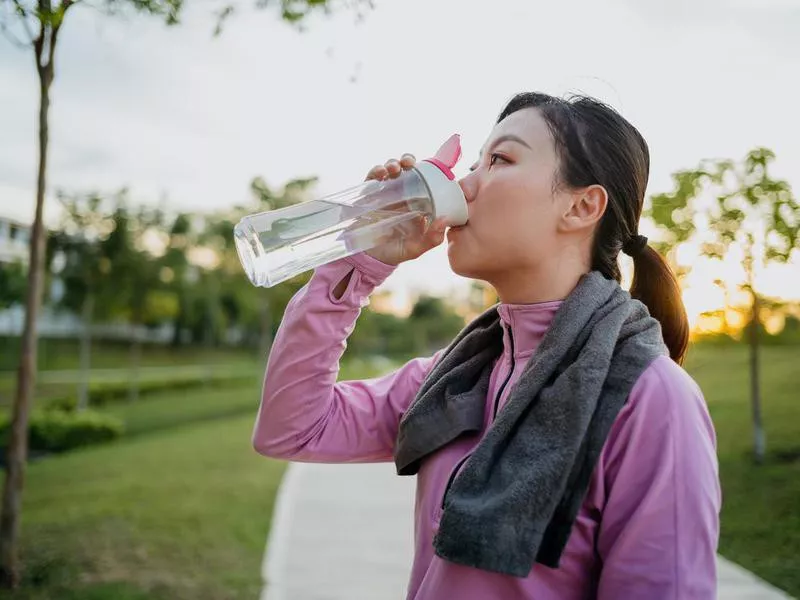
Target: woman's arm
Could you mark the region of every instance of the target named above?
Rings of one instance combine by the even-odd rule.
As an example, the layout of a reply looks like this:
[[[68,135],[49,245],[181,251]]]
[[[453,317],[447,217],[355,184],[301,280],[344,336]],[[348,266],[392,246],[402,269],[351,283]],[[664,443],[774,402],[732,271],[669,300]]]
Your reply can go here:
[[[337,382],[340,360],[361,309],[368,304],[368,295],[393,271],[392,267],[364,254],[360,254],[318,268],[309,283],[294,296],[288,305],[271,350],[266,371],[261,402],[253,434],[253,445],[260,454],[276,458],[310,462],[377,462],[391,459],[400,418],[415,396],[421,384],[433,365],[435,357],[413,360],[391,374],[373,380]]]
[[[651,600],[716,600],[716,563],[721,497],[713,427],[701,392],[692,379],[667,357],[656,359],[635,385],[628,402],[616,420],[601,458],[606,496],[596,547],[602,562],[598,593],[598,600],[624,598],[647,598]]]

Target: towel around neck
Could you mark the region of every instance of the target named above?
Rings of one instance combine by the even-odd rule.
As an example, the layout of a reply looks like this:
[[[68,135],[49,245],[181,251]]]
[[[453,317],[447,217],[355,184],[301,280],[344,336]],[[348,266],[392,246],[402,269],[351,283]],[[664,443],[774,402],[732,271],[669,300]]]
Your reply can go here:
[[[437,555],[452,562],[525,578],[536,562],[556,568],[587,490],[592,472],[613,423],[639,376],[657,357],[667,353],[658,322],[650,316],[645,306],[597,271],[585,274],[558,310],[548,331],[510,392],[508,400],[446,492],[444,510],[434,545]],[[459,436],[483,431],[484,410],[493,364],[502,351],[502,330],[496,306],[468,324],[441,356],[401,420],[395,450],[395,463],[399,475],[415,475],[424,459]]]

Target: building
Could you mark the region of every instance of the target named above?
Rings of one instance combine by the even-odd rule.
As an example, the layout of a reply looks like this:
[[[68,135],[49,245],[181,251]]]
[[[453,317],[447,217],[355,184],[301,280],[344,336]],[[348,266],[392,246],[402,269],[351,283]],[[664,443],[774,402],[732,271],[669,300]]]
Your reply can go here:
[[[27,263],[29,255],[29,245],[31,229],[30,226],[9,218],[0,216],[0,263],[11,263],[16,262]]]

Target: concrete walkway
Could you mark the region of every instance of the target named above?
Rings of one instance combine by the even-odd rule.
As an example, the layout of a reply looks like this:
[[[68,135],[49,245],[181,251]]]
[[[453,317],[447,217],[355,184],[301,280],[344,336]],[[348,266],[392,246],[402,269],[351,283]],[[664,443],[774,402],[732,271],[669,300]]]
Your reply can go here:
[[[288,469],[278,497],[262,572],[266,583],[260,600],[403,600],[405,594],[413,550],[414,479],[396,476],[391,464],[363,465],[326,465],[292,464]],[[790,600],[789,596],[764,582],[739,566],[719,558],[719,600]]]

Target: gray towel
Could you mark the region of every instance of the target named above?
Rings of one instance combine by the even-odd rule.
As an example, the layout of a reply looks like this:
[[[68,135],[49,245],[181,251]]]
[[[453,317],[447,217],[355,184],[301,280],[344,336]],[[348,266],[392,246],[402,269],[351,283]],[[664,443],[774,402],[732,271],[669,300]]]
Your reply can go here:
[[[644,304],[634,300],[615,282],[594,271],[584,276],[558,310],[550,327],[510,393],[509,399],[447,490],[439,530],[433,542],[437,555],[452,562],[525,578],[536,562],[556,568],[587,490],[593,469],[612,425],[636,380],[655,358],[667,353],[658,322],[650,316]],[[502,330],[495,306],[467,326],[441,356],[401,421],[394,457],[398,475],[416,475],[423,459],[459,436],[482,432],[490,373],[502,349]]]

